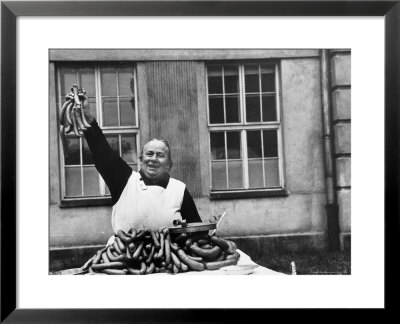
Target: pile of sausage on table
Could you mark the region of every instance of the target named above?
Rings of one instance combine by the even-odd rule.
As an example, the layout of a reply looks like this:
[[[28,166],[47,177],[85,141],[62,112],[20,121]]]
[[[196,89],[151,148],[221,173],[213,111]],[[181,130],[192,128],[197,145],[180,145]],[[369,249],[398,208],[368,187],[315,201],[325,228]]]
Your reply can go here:
[[[119,230],[116,235],[113,243],[97,251],[95,255],[91,258],[82,266],[82,270],[93,272],[103,273],[111,275],[143,275],[155,273],[166,273],[175,274],[181,272],[193,271],[216,270],[226,266],[236,265],[240,256],[236,250],[236,246],[234,242],[220,238],[216,236],[210,236],[207,231],[201,232],[173,234],[169,233],[168,229],[154,230],[141,230],[131,229],[127,232]]]

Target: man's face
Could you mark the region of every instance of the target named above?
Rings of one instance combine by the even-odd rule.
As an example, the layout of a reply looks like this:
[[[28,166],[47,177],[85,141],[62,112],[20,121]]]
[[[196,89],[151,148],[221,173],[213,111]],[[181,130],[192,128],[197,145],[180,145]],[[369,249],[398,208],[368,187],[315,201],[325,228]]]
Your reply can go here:
[[[162,177],[164,174],[169,172],[168,147],[161,141],[154,140],[147,143],[144,148],[140,167],[143,173],[149,178],[156,179]]]

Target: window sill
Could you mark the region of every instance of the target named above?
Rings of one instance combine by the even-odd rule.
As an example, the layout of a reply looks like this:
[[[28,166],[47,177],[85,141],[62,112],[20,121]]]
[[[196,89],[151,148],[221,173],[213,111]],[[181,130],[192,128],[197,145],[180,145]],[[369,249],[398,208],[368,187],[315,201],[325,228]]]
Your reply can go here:
[[[209,196],[210,200],[235,199],[257,198],[280,197],[285,197],[289,195],[288,190],[283,188],[276,188],[278,189],[260,190],[248,190],[226,191],[215,191],[211,192]]]
[[[83,199],[64,199],[59,203],[59,207],[62,208],[84,207],[108,206],[112,206],[112,202],[111,198],[87,198]]]

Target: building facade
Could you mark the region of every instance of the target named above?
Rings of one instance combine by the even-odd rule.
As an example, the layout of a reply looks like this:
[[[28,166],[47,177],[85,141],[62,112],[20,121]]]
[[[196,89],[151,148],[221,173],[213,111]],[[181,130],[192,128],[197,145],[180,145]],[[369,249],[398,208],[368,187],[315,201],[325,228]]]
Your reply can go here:
[[[66,94],[75,82],[86,89],[91,109],[111,146],[134,170],[138,170],[138,159],[141,147],[151,138],[164,138],[170,142],[174,165],[170,175],[183,181],[194,198],[202,220],[226,212],[226,216],[218,230],[218,235],[231,238],[247,253],[255,259],[268,251],[350,248],[350,200],[351,191],[350,172],[351,150],[350,141],[351,109],[351,54],[349,50],[228,49],[222,50],[127,50],[51,50],[49,67],[50,89],[50,137],[49,141],[50,171],[49,215],[50,225],[50,269],[57,269],[73,266],[106,242],[111,235],[111,201],[107,187],[95,168],[85,138],[67,134],[67,144],[64,151],[59,136],[58,115]]]

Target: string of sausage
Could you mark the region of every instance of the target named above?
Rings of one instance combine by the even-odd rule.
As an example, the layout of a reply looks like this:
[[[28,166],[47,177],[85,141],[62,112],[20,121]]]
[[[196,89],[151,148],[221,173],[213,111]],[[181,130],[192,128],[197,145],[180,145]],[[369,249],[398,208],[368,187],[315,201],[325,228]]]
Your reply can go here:
[[[233,265],[237,264],[240,256],[236,249],[236,244],[232,241],[213,236],[209,236],[207,232],[187,234],[171,235],[167,229],[158,230],[138,230],[133,228],[128,231],[118,230],[115,236],[114,242],[110,245],[102,248],[83,265],[82,269],[96,272],[100,272],[112,275],[143,275],[164,272],[172,274],[189,271],[194,271],[215,270],[225,266]]]

